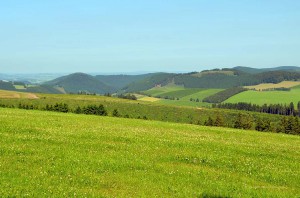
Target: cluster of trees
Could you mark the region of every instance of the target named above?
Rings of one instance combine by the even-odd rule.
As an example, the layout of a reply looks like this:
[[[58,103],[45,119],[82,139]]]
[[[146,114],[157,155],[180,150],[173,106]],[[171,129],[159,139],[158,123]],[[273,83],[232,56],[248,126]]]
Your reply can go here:
[[[162,98],[170,100],[179,100],[179,98],[172,96],[158,96],[160,95],[154,97],[158,98]],[[151,95],[150,96],[151,98]]]
[[[68,105],[69,104],[63,103],[56,103],[53,105],[46,104],[46,106],[41,108],[38,106],[31,104],[25,104],[19,103],[18,106],[19,109],[33,110],[36,109],[34,110],[42,109],[40,110],[50,111],[61,112],[66,113],[71,111],[71,110]],[[13,104],[12,106],[2,105],[4,104],[0,105],[2,107],[14,108]]]
[[[254,129],[258,131],[265,132],[273,132],[291,134],[296,135],[300,135],[300,122],[298,117],[290,115],[291,116],[284,116],[279,123],[273,123],[272,125],[270,119],[258,117],[254,118],[249,114],[243,113],[239,113],[233,121],[232,125],[229,124],[224,121],[225,120],[223,116],[219,114],[218,113],[215,119],[211,117],[210,117],[205,121],[204,125],[209,126],[225,127],[224,126],[240,129]]]
[[[214,103],[220,103],[237,94],[247,90],[246,88],[240,87],[233,87],[217,93],[213,95],[207,97],[203,99],[203,102]]]
[[[224,119],[223,116],[222,116],[219,114],[217,114],[216,119],[212,119],[209,115],[208,120],[207,119],[204,123],[205,126],[211,126],[224,127],[225,125]]]
[[[104,93],[104,96],[109,97],[113,96],[112,95],[111,93]]]
[[[193,101],[196,102],[200,102],[200,101],[197,97],[197,99],[190,98],[190,101],[193,102]]]
[[[101,103],[100,105],[96,106],[98,105],[90,105],[82,107],[78,106],[74,111],[74,113],[79,114],[95,115],[106,116],[108,115],[106,114],[108,114],[106,109],[105,108]]]
[[[213,126],[222,127],[226,126],[239,129],[251,129],[253,125],[253,119],[251,115],[247,114],[243,114],[239,113],[235,119],[233,123],[233,126],[231,126],[228,122],[228,120],[226,124],[224,117],[218,113],[215,119],[209,116],[207,120],[204,123],[204,125],[209,126]]]
[[[291,91],[291,88],[279,87],[281,88],[273,88],[263,89],[260,91]]]
[[[20,104],[16,107],[20,109],[32,110],[36,110],[51,111],[67,113],[69,112],[79,114],[96,115],[103,116],[107,116],[108,112],[105,107],[101,104],[100,105],[96,105],[78,106],[74,109],[69,107],[68,104],[64,103],[56,103],[53,105],[46,104],[46,106],[42,107],[31,104],[26,104],[18,103]],[[135,117],[131,115],[130,117],[128,114],[121,115],[118,110],[119,109],[114,109],[110,115],[114,117],[134,118],[148,120],[148,117],[145,115],[139,115]],[[15,108],[15,106],[14,105],[6,104],[0,104],[0,107],[5,108]]]
[[[21,109],[25,109],[29,110],[38,109],[38,107],[31,104],[23,104],[19,103],[18,108]]]
[[[271,104],[269,105],[265,104],[261,106],[256,104],[246,103],[242,102],[236,103],[227,103],[213,104],[212,107],[215,108],[232,109],[241,110],[258,112],[265,113],[273,114],[286,115],[292,115],[296,116],[296,115],[300,116],[300,100],[297,105],[298,109],[297,111],[292,101],[289,105],[283,104]]]
[[[87,91],[78,91],[78,93],[76,94],[81,95],[96,95],[96,93],[91,93]]]
[[[72,112],[77,114],[81,114],[98,115],[105,116],[107,115],[107,111],[103,105],[101,104],[97,106],[98,105],[90,105],[81,107],[79,106],[73,110],[70,108],[69,108],[68,104],[64,103],[56,103],[53,105],[46,104],[46,106],[42,108],[41,109],[41,110],[50,111],[61,112],[65,113]],[[28,109],[26,110],[35,109],[39,109],[39,107],[37,106],[19,103],[18,108],[21,109]],[[119,114],[117,110],[115,109],[112,114],[114,116],[119,117]]]
[[[49,111],[53,111],[66,113],[70,111],[68,104],[64,103],[55,103],[57,104],[51,105],[46,104],[46,106],[43,110]]]
[[[120,94],[116,96],[119,98],[128,99],[133,100],[137,100],[137,97],[133,94]]]
[[[251,129],[253,124],[253,121],[252,116],[251,116],[248,114],[243,114],[239,113],[236,118],[234,122],[233,128],[242,129]]]
[[[299,117],[289,116],[287,117],[282,118],[281,122],[278,128],[277,127],[277,132],[283,132],[289,134],[300,135],[300,126]]]

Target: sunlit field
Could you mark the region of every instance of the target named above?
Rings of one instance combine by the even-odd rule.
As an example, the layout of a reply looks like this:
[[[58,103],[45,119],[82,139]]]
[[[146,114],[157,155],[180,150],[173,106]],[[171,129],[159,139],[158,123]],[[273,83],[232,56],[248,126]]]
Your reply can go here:
[[[176,124],[152,121],[58,113],[29,110],[5,109],[0,109],[0,186],[0,193],[2,197],[12,196],[59,197],[63,196],[132,197],[210,197],[217,196],[240,197],[300,197],[299,185],[300,137],[291,135],[264,133],[249,131],[209,127],[203,127],[185,124]]]

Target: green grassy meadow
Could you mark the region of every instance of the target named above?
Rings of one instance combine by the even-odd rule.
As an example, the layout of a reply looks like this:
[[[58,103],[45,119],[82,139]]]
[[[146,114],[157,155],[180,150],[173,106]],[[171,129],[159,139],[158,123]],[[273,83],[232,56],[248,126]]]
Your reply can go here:
[[[154,197],[211,197],[215,196],[242,197],[300,197],[300,166],[300,137],[282,134],[263,133],[222,128],[206,127],[184,124],[179,124],[131,119],[105,117],[26,110],[0,108],[0,196],[5,197],[23,196],[36,197]]]
[[[161,87],[155,87],[148,90],[143,91],[143,93],[149,95],[153,96],[157,96],[161,94],[165,94],[165,93],[177,91],[184,90],[186,89],[182,86],[177,85],[173,84],[168,84],[168,85]]]
[[[162,104],[169,104],[181,106],[201,107],[211,107],[211,105],[210,103],[202,102],[203,99],[207,97],[223,90],[224,89],[186,89],[185,93],[190,92],[179,98],[181,99],[177,100],[170,100],[164,99],[157,101],[157,103]],[[199,99],[199,103],[194,100]],[[190,101],[191,98],[195,101]],[[168,93],[165,93],[165,95],[168,95]],[[181,91],[176,91],[179,92]],[[190,91],[191,90],[193,91]]]
[[[183,97],[194,94],[198,92],[203,90],[204,89],[200,89],[194,88],[196,89],[186,89],[174,91],[169,92],[165,92],[161,94],[155,96],[163,97],[161,98],[168,97],[183,98]]]
[[[251,90],[240,93],[224,101],[224,103],[231,103],[244,102],[262,105],[265,104],[288,104],[292,102],[296,105],[300,100],[300,87],[298,86],[294,88],[293,88],[289,91],[255,91]]]
[[[145,94],[150,95],[154,97],[158,97],[162,98],[162,99],[158,101],[153,101],[159,104],[174,105],[180,106],[201,107],[209,107],[212,105],[209,103],[202,102],[203,99],[218,92],[224,90],[222,89],[212,89],[190,88],[185,88],[182,86],[175,85],[173,84],[169,84],[169,85],[162,87],[156,87],[142,92]],[[164,97],[174,98],[178,98],[180,100],[174,99],[176,100],[164,99]],[[195,101],[190,101],[191,98],[195,100]],[[200,102],[196,102],[197,98]]]

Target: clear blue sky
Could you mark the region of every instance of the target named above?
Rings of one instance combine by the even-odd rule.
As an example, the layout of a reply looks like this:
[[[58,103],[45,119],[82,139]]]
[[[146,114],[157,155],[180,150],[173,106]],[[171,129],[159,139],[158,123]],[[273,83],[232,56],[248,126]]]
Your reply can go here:
[[[266,67],[286,65],[300,65],[300,0],[172,0],[12,0],[0,2],[0,73],[10,72],[26,73],[45,72],[125,72],[148,71],[197,71],[210,68],[223,67],[230,67],[240,65],[256,67]]]

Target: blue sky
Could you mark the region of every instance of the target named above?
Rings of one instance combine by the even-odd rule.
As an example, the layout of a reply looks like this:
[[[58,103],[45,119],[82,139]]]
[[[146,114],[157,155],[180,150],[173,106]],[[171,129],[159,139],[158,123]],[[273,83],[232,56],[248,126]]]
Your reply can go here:
[[[204,69],[235,66],[240,65],[255,67],[268,67],[286,65],[300,65],[300,1],[296,0],[174,0],[62,0],[15,0],[13,1],[1,1],[0,6],[0,73],[31,73],[54,72],[106,72],[117,73],[147,71],[199,71]]]

